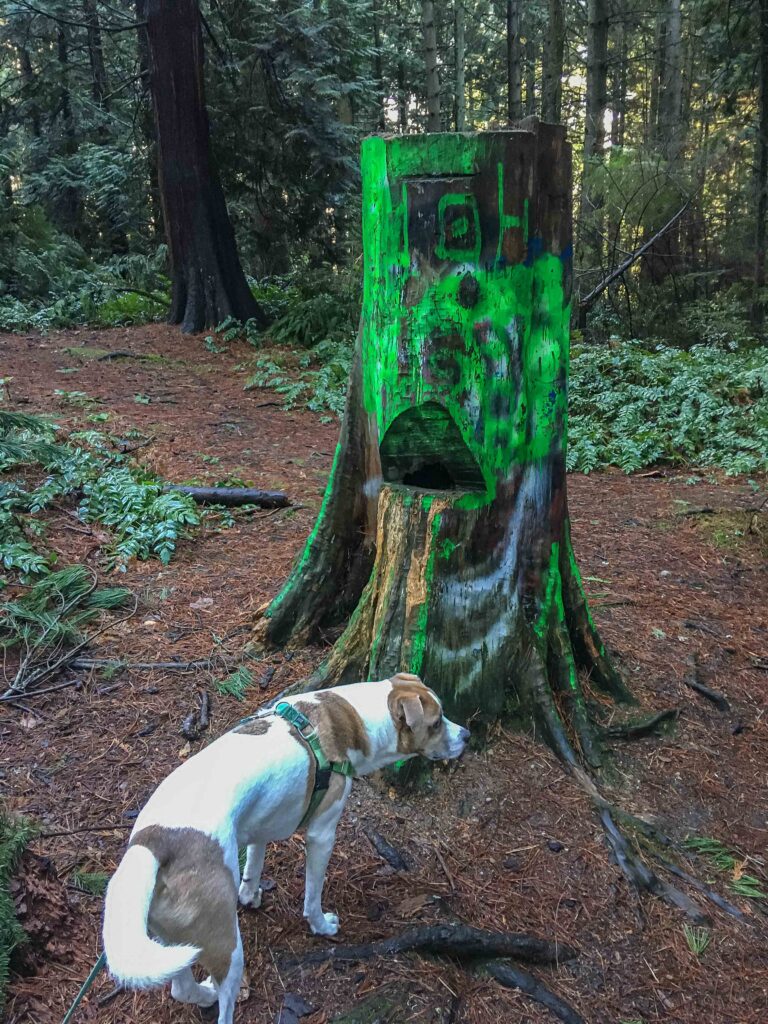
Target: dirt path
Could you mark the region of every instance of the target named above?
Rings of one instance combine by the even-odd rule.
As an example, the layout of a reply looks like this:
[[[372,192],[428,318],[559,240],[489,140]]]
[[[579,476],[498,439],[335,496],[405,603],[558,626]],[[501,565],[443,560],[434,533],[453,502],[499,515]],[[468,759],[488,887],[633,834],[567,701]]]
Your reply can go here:
[[[51,831],[117,824],[122,828],[37,839],[17,897],[35,942],[12,986],[6,1021],[57,1024],[97,954],[101,899],[73,889],[72,871],[111,872],[137,809],[185,751],[179,727],[203,687],[210,690],[248,635],[253,610],[274,593],[314,520],[338,431],[309,413],[280,411],[271,392],[244,392],[235,367],[248,353],[209,354],[199,338],[183,338],[169,327],[153,327],[2,338],[1,376],[13,375],[12,396],[26,410],[53,413],[65,424],[84,423],[94,411],[110,411],[112,433],[137,428],[154,439],[140,454],[168,479],[211,482],[234,477],[260,487],[285,489],[301,508],[243,518],[235,527],[184,543],[167,569],[155,561],[131,565],[119,579],[140,597],[139,615],[103,636],[97,655],[144,662],[220,657],[210,673],[126,672],[112,679],[86,672],[82,686],[35,699],[32,713],[0,708],[0,782],[4,799]],[[725,875],[703,861],[694,869],[742,907],[751,923],[737,926],[716,912],[710,945],[699,958],[689,950],[681,917],[653,898],[638,901],[612,863],[589,806],[547,751],[528,738],[498,730],[489,749],[435,775],[430,794],[400,799],[373,780],[357,783],[332,861],[327,904],[340,912],[344,941],[369,941],[410,925],[459,917],[473,925],[537,931],[580,948],[579,960],[539,975],[592,1023],[761,1024],[768,1018],[768,949],[759,904],[733,895]],[[765,878],[768,813],[768,674],[768,601],[768,570],[756,537],[735,535],[730,518],[680,514],[691,508],[744,509],[755,503],[747,483],[686,484],[683,475],[634,477],[606,474],[569,481],[575,547],[602,633],[646,711],[675,706],[682,710],[675,734],[617,746],[617,799],[634,811],[657,816],[676,839],[692,833],[724,839],[750,857],[741,872]],[[405,958],[337,969],[279,970],[279,953],[316,948],[301,919],[301,842],[296,838],[268,853],[267,873],[276,882],[261,911],[241,914],[250,987],[236,1014],[239,1024],[267,1024],[275,1019],[285,989],[301,993],[316,1010],[303,1021],[319,1024],[375,990],[404,997],[393,1021],[524,1024],[554,1019],[527,999],[448,965]],[[180,1024],[200,1017],[162,994],[121,994],[98,1006],[112,986],[101,978],[79,1019],[126,1024]],[[265,660],[276,671],[265,690],[255,687],[245,703],[214,696],[213,732],[218,732],[311,668],[322,654],[320,648]],[[732,710],[722,714],[682,683],[694,653],[706,684],[727,695]],[[63,527],[56,538],[62,562],[97,558],[94,539]],[[373,826],[407,856],[412,869],[396,874],[377,855],[364,830]],[[83,392],[96,401],[83,409],[54,390]],[[106,352],[131,355],[100,360]]]

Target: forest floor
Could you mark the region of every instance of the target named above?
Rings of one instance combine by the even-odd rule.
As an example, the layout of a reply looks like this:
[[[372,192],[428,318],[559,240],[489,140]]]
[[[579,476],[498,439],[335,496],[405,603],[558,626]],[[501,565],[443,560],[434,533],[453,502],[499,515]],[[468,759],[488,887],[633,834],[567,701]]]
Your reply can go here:
[[[741,907],[746,921],[733,921],[710,904],[713,920],[708,947],[697,956],[680,914],[652,896],[638,898],[612,861],[590,803],[545,746],[498,726],[487,749],[434,772],[430,792],[402,797],[375,779],[356,781],[332,859],[325,905],[341,914],[340,942],[363,942],[389,936],[411,925],[453,920],[490,928],[529,931],[579,948],[577,960],[533,971],[592,1024],[763,1024],[768,1018],[768,899],[746,899],[732,890],[742,875],[755,876],[765,893],[768,837],[768,565],[763,520],[749,515],[758,502],[747,481],[687,481],[693,470],[667,470],[628,477],[613,472],[569,479],[574,545],[603,637],[646,712],[681,709],[672,733],[615,745],[614,802],[658,821],[673,838],[714,837],[736,852],[736,866],[726,873],[708,858],[692,856],[688,869]],[[134,562],[113,581],[132,588],[139,600],[137,615],[100,636],[92,655],[134,662],[211,659],[211,669],[190,672],[127,669],[115,676],[83,671],[82,684],[0,709],[0,792],[11,808],[36,820],[48,835],[33,840],[15,887],[16,901],[31,940],[12,978],[7,1023],[58,1024],[99,952],[102,897],[78,890],[74,872],[112,872],[121,855],[132,819],[153,789],[189,752],[179,728],[204,688],[213,698],[212,737],[314,667],[322,648],[270,656],[253,674],[276,669],[265,688],[254,685],[243,703],[214,691],[249,637],[254,610],[277,591],[315,518],[339,428],[305,411],[283,412],[271,392],[245,391],[236,366],[248,353],[210,354],[199,337],[181,337],[176,329],[156,326],[2,338],[2,369],[13,376],[12,397],[25,411],[52,414],[65,426],[83,425],[93,408],[111,412],[110,430],[137,428],[153,439],[139,457],[170,480],[211,482],[234,476],[260,487],[286,489],[296,507],[241,516],[230,530],[212,529],[181,545],[169,566]],[[275,1022],[286,993],[300,994],[312,1009],[304,1024],[321,1024],[368,998],[370,1021],[473,1024],[549,1022],[550,1012],[517,993],[447,962],[403,956],[348,965],[287,967],[280,958],[320,948],[329,940],[310,937],[301,915],[303,843],[298,836],[269,850],[265,874],[275,883],[259,911],[240,911],[248,980],[235,1016],[238,1024]],[[114,994],[111,980],[101,975],[76,1019],[118,1024],[179,1024],[200,1019],[199,1010],[173,1002],[166,992]],[[99,539],[59,511],[60,531],[52,534],[61,565],[82,560],[99,568]],[[695,655],[702,681],[727,697],[731,710],[721,711],[684,684]],[[401,852],[410,869],[397,872],[380,857],[366,833],[373,829]],[[99,402],[86,411],[56,397],[55,389],[78,389]],[[106,351],[132,352],[132,356],[99,361]]]

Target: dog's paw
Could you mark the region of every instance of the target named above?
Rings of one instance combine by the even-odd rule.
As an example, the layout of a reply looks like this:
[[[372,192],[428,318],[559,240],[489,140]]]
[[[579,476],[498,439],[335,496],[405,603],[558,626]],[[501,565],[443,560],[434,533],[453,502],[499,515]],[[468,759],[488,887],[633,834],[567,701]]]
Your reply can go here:
[[[213,1006],[218,1000],[218,991],[210,975],[206,980],[199,984],[200,994],[198,1005],[202,1008],[208,1008]]]
[[[250,907],[255,909],[260,907],[262,902],[263,890],[260,886],[255,890],[247,882],[242,882],[239,888],[238,898],[241,905],[245,907]]]
[[[339,919],[337,915],[332,913],[324,913],[320,918],[309,922],[312,933],[316,935],[328,936],[332,936],[336,935],[339,929]]]

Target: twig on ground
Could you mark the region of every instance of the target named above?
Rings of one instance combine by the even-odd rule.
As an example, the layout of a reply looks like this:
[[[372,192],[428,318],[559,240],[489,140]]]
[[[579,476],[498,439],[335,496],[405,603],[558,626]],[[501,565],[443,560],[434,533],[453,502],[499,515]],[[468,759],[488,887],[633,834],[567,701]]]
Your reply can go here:
[[[684,684],[715,704],[718,709],[723,712],[728,712],[730,709],[730,705],[727,699],[720,693],[711,689],[702,683],[699,678],[699,668],[697,659],[695,653],[687,658],[687,664],[690,670],[683,680]]]
[[[87,832],[104,832],[129,829],[133,829],[133,823],[116,823],[108,825],[92,825],[77,827],[73,829],[65,830],[59,830],[39,833],[37,838],[47,838],[64,837]]]
[[[76,678],[56,685],[38,690],[25,690],[24,695],[26,699],[39,696],[73,686],[77,686],[82,683],[82,679]],[[5,701],[13,703],[15,699],[12,695],[3,694],[0,698],[0,701]]]
[[[195,741],[199,739],[201,734],[209,727],[210,721],[210,697],[207,691],[202,691],[200,695],[200,704],[199,708],[191,711],[183,721],[180,731],[185,738],[191,741]]]
[[[141,663],[125,662],[118,659],[84,659],[77,658],[72,663],[72,667],[80,669],[100,669],[104,668],[118,670],[127,669],[144,671],[159,670],[173,670],[186,672],[209,668],[213,665],[211,659],[183,662],[145,662]]]
[[[401,853],[388,842],[381,834],[371,827],[364,828],[364,833],[380,856],[389,863],[391,867],[398,871],[409,871],[409,865]]]

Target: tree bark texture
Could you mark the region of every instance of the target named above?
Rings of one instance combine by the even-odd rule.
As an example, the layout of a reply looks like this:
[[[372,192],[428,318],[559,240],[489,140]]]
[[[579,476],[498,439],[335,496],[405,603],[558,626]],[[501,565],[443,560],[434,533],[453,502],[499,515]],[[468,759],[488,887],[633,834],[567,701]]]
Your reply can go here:
[[[512,132],[366,139],[362,149],[365,264],[363,312],[341,436],[319,517],[290,578],[256,625],[261,641],[280,643],[312,634],[326,623],[350,617],[346,629],[312,681],[314,686],[388,676],[400,669],[421,673],[454,714],[496,716],[512,694],[556,748],[566,750],[564,721],[568,721],[589,764],[600,763],[599,746],[581,686],[579,670],[589,671],[592,685],[618,698],[627,696],[591,621],[570,540],[565,471],[567,362],[571,288],[570,149],[560,127],[530,121]]]
[[[465,72],[465,13],[462,0],[456,0],[454,29],[455,33],[455,121],[456,131],[461,132],[465,131],[466,115]]]
[[[543,120],[552,123],[559,123],[561,118],[563,66],[564,61],[565,27],[563,5],[562,0],[549,0],[548,9],[548,22],[543,51],[542,88],[542,98],[541,115]]]
[[[210,150],[209,127],[203,85],[203,47],[199,9],[196,0],[146,0],[147,36],[150,52],[151,87],[157,135],[159,182],[172,271],[172,295],[169,322],[181,324],[183,332],[194,332],[216,325],[228,316],[243,320],[262,317],[250,292],[239,259],[220,181]]]
[[[507,0],[506,15],[507,73],[507,111],[509,123],[515,123],[523,117],[522,97],[522,51],[520,35],[521,11],[521,0]]]
[[[440,86],[437,59],[437,39],[434,6],[432,0],[422,0],[422,24],[424,47],[426,79],[427,119],[426,128],[428,132],[437,132],[441,131]]]
[[[761,337],[764,331],[765,303],[763,294],[765,287],[766,237],[766,215],[768,211],[768,0],[760,0],[759,8],[760,22],[759,108],[759,119],[756,146],[755,175],[756,209],[754,295],[752,314],[754,324]]]

